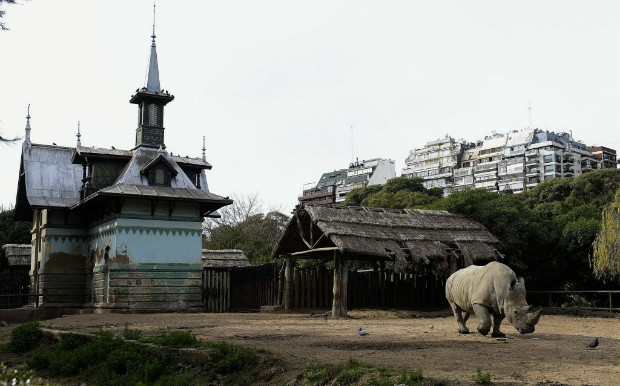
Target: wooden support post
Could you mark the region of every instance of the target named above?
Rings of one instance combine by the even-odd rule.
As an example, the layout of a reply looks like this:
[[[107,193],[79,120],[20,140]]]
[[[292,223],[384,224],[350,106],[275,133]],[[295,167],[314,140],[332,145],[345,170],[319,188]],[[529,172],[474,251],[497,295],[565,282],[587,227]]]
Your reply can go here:
[[[334,273],[333,296],[332,311],[332,316],[347,316],[347,299],[348,277],[348,272],[346,260],[338,251],[334,251],[334,260],[335,264]]]
[[[285,274],[284,297],[284,309],[290,309],[292,305],[292,296],[293,276],[294,272],[293,265],[293,258],[286,258]]]
[[[301,300],[300,291],[300,275],[301,271],[297,268],[295,268],[294,275],[294,306],[292,307],[299,308],[300,308],[300,298]]]
[[[609,311],[612,312],[613,312],[612,294],[612,293],[613,292],[609,291]]]

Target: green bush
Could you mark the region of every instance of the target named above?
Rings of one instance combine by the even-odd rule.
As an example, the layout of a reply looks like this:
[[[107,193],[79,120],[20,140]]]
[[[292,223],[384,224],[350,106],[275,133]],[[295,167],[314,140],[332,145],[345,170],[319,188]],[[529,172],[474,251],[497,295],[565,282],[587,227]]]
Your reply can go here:
[[[491,377],[490,373],[482,374],[481,368],[477,368],[477,373],[472,379],[474,383],[483,385],[487,385],[492,384]]]
[[[9,350],[13,352],[24,352],[33,348],[38,345],[42,338],[41,324],[36,321],[31,321],[22,324],[14,328],[11,332],[11,339],[8,345]]]
[[[125,327],[121,334],[122,334],[123,338],[129,340],[138,340],[142,337],[142,333],[140,330],[134,329],[129,329],[128,327],[128,323],[125,323]]]
[[[140,341],[159,345],[167,347],[178,348],[185,348],[198,347],[202,344],[195,336],[191,334],[191,331],[171,331],[173,332],[160,334],[159,336],[149,337],[144,337],[140,339]]]
[[[42,380],[38,379],[33,379],[34,375],[32,371],[15,370],[7,368],[3,363],[0,363],[0,385],[24,386],[47,385]]]

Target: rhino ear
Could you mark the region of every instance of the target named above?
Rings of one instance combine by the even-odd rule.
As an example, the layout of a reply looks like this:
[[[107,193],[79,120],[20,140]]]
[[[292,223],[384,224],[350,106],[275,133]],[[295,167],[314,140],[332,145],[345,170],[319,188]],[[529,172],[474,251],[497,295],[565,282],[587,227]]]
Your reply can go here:
[[[519,277],[518,280],[519,284],[524,285],[524,279],[523,277]]]
[[[510,283],[509,290],[514,290],[516,284],[516,280],[514,279],[512,279]]]

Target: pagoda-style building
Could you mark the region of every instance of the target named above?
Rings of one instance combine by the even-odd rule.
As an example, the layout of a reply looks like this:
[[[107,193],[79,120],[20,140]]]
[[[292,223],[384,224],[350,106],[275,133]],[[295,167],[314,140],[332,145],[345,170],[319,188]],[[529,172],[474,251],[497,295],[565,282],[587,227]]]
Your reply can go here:
[[[168,152],[165,145],[164,108],[175,97],[160,87],[154,30],[153,32],[147,84],[131,97],[130,102],[138,106],[138,125],[135,135],[135,146],[131,151],[81,146],[79,127],[76,147],[36,144],[30,141],[30,117],[28,113],[20,167],[15,216],[18,220],[33,220],[31,263],[31,293],[39,295],[39,304],[47,308],[60,307],[92,308],[97,312],[112,310],[136,311],[189,310],[202,310],[201,295],[202,252],[201,243],[203,217],[217,216],[217,210],[233,201],[209,192],[205,171],[212,168],[205,158],[204,137],[202,158],[179,157]]]

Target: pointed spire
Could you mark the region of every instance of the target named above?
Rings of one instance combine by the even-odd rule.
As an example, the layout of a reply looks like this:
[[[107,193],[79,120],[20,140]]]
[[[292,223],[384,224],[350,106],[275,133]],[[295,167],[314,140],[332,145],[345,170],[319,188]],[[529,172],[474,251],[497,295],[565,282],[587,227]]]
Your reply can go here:
[[[31,116],[30,115],[30,103],[28,106],[26,120],[27,118],[27,121],[25,129],[25,137],[24,144],[28,146],[32,145],[31,144],[30,135],[31,130],[30,121]]]
[[[81,147],[81,140],[80,125],[80,121],[78,121],[78,129],[76,137],[77,137],[77,147]]]
[[[161,90],[159,78],[158,63],[157,58],[155,38],[156,38],[155,31],[155,4],[154,2],[153,15],[153,32],[151,36],[152,40],[151,48],[151,52],[148,72],[146,90],[154,92],[160,92]]]
[[[206,152],[205,143],[205,136],[203,136],[203,140],[202,155],[202,160],[205,161],[206,161],[206,155],[205,150]]]

